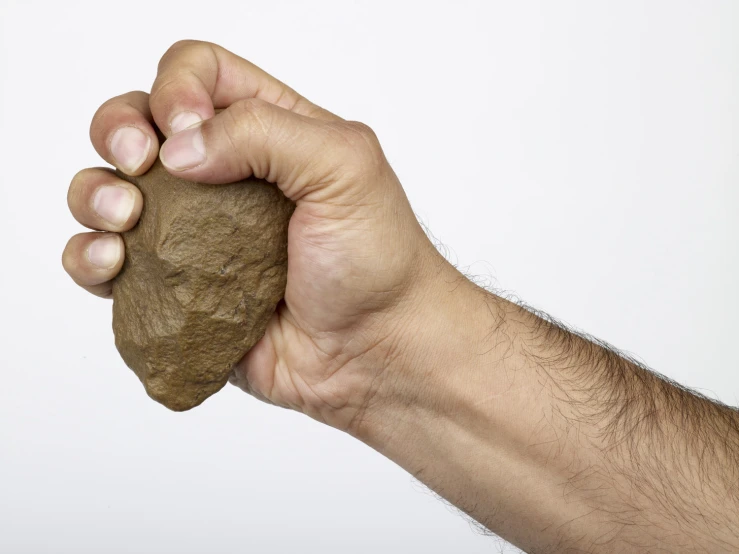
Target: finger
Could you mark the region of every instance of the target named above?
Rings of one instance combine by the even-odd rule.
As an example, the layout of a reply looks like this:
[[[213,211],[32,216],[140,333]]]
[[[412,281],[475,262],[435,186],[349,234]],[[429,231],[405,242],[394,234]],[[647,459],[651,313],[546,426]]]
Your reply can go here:
[[[275,369],[277,362],[276,354],[270,334],[270,329],[279,326],[276,312],[272,317],[263,336],[243,357],[234,367],[229,377],[229,382],[258,399],[269,404],[276,404],[266,397],[273,389]]]
[[[142,194],[136,186],[117,177],[111,170],[104,168],[89,168],[78,172],[73,178],[69,188],[67,199],[70,210],[74,218],[80,223],[92,229],[98,230],[122,232],[131,229],[137,222],[141,212],[143,204]]]
[[[109,281],[115,277],[121,269],[124,258],[124,246],[121,236],[115,233],[83,233],[74,236],[68,241],[62,256],[62,263],[65,270],[76,283],[94,294],[101,296],[109,296],[111,288]]]
[[[209,183],[224,183],[237,181],[253,175],[277,184],[286,196],[297,202],[310,194],[315,196],[340,180],[347,184],[353,181],[349,176],[377,168],[384,157],[374,134],[364,125],[351,122],[327,123],[295,113],[258,99],[249,99],[237,102],[211,119],[174,135],[165,141],[160,151],[160,158],[169,171],[186,179]]]
[[[152,88],[150,103],[156,123],[167,137],[203,120],[213,117],[215,108],[226,108],[237,101],[249,98],[257,98],[302,115],[327,120],[341,120],[337,116],[311,103],[289,87],[250,62],[215,44],[198,41],[186,40],[175,43],[164,55],[159,64],[157,77]]]
[[[100,107],[93,117],[90,129],[90,138],[95,149],[102,158],[128,175],[140,175],[147,171],[156,159],[159,147],[157,135],[152,125],[153,120],[149,106],[149,95],[140,91],[133,91],[109,100]]]

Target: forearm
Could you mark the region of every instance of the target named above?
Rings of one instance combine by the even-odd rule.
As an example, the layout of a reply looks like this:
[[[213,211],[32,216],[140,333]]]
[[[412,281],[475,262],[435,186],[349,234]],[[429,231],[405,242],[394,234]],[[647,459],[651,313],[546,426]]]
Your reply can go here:
[[[356,430],[360,438],[407,469],[420,480],[494,532],[531,552],[572,551],[602,552],[644,550],[729,552],[739,547],[739,414],[677,387],[603,347],[564,330],[511,303],[475,287],[449,266],[438,271],[436,288],[417,309],[404,348],[405,355],[393,357],[386,372],[394,376],[381,381]]]

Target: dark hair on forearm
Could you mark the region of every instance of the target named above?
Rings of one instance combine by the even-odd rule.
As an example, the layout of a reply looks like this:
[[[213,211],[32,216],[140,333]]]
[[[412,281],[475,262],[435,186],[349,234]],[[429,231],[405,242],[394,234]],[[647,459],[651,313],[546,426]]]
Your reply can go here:
[[[506,310],[505,317],[525,318],[525,336],[519,336],[517,342],[525,358],[534,365],[563,409],[558,410],[558,415],[569,425],[587,429],[591,443],[598,448],[609,462],[608,469],[638,489],[640,497],[650,499],[650,509],[660,510],[662,516],[677,522],[685,533],[698,533],[702,540],[722,541],[713,531],[720,530],[739,536],[739,410],[707,397],[650,369],[644,364],[606,342],[574,329],[543,312],[516,300],[519,311]],[[653,514],[645,514],[640,502],[624,497],[630,523],[638,523],[640,519],[650,520]]]

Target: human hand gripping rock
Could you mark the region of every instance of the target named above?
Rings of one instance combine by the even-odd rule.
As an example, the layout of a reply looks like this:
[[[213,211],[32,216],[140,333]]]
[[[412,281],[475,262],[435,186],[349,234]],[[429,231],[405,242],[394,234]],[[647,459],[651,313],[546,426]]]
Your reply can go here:
[[[230,381],[262,400],[303,412],[355,436],[395,462],[492,531],[529,552],[739,551],[739,500],[736,489],[739,454],[739,412],[678,387],[598,342],[571,332],[524,307],[477,287],[440,256],[418,224],[400,185],[370,128],[319,108],[252,64],[213,44],[187,41],[175,44],[162,58],[151,94],[133,91],[105,102],[92,119],[91,139],[98,153],[121,173],[100,167],[82,170],[73,178],[68,199],[76,220],[97,231],[72,237],[63,254],[64,266],[76,282],[94,294],[109,298],[127,279],[113,281],[127,259],[143,272],[135,257],[157,245],[154,265],[182,254],[192,270],[222,262],[226,249],[203,234],[239,232],[239,243],[254,241],[254,250],[225,265],[223,286],[242,287],[244,296],[254,295],[254,267],[284,267],[284,225],[293,206],[287,229],[287,269],[284,299],[270,315],[285,279],[275,274],[264,304],[243,307],[261,322],[246,322],[255,337],[268,318],[264,334],[234,367]],[[175,224],[192,226],[192,241],[219,246],[187,253],[153,232],[144,213],[142,226],[125,237],[130,253],[119,234],[133,229],[143,209],[162,210],[156,221],[172,224],[164,214],[196,188],[201,205],[218,186],[256,178],[227,188],[251,190],[233,206],[259,192],[285,195],[258,207],[250,201],[234,212],[210,217],[224,225],[201,225],[194,210]],[[176,366],[164,382],[126,354],[154,397],[166,388],[168,405],[181,410],[202,400],[198,393],[176,381]],[[208,368],[251,346],[224,331],[184,363]],[[166,273],[178,295],[207,304],[217,297],[204,293],[214,283],[181,285],[176,269]],[[203,310],[210,315],[223,311],[226,328],[234,324],[234,306],[226,302]],[[266,232],[254,215],[260,211],[282,220]],[[220,387],[231,364],[216,378],[204,374],[196,384]],[[155,176],[167,194],[150,195]],[[136,241],[136,233],[152,234],[156,241]],[[172,324],[179,324],[179,311],[172,309]],[[243,271],[242,281],[228,273]]]
[[[68,195],[70,208],[77,221],[100,232],[78,234],[69,241],[63,256],[64,266],[77,283],[98,296],[110,297],[125,258],[125,246],[119,233],[134,229],[145,201],[135,184],[160,159],[167,173],[180,179],[214,185],[256,178],[275,184],[296,207],[289,223],[287,278],[284,299],[269,320],[263,336],[234,368],[229,380],[259,398],[284,407],[293,408],[332,425],[349,430],[384,379],[389,360],[407,353],[399,346],[418,300],[425,295],[426,277],[440,259],[417,222],[399,182],[385,158],[376,136],[366,125],[345,120],[317,106],[249,62],[213,44],[186,40],[173,45],[162,58],[151,94],[132,91],[103,103],[93,118],[90,134],[95,150],[120,173],[103,168],[82,169],[73,179]],[[222,386],[223,382],[208,385],[208,374],[200,391],[176,383],[175,367],[164,384],[166,404],[178,410],[193,406]],[[167,197],[155,207],[166,219],[168,205],[189,197],[184,182],[169,177]],[[210,352],[243,351],[245,344],[223,344],[222,337],[214,336]],[[160,379],[140,374],[151,395],[162,400]],[[190,210],[184,221],[196,226],[197,212]],[[135,353],[127,363],[146,365]],[[207,365],[207,349],[195,362]],[[254,180],[237,186],[262,187]],[[208,191],[200,187],[197,193],[207,199]],[[161,344],[151,357],[167,349]],[[127,297],[144,293],[134,289]],[[187,294],[197,295],[195,285]],[[144,234],[138,226],[132,233]]]

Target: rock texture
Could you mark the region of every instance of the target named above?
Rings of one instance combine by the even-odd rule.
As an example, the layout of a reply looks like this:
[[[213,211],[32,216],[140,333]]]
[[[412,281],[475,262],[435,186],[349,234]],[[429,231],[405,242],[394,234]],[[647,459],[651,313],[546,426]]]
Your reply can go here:
[[[190,182],[171,176],[158,161],[144,176],[130,177],[117,172],[118,176],[138,185],[144,195],[144,208],[138,225],[123,235],[126,250],[124,267],[113,283],[113,325],[116,345],[123,359],[141,380],[149,396],[173,410],[182,411],[196,406],[223,387],[233,366],[263,335],[267,322],[284,294],[287,266],[287,228],[294,206],[274,185],[255,179],[224,185],[209,185]]]

